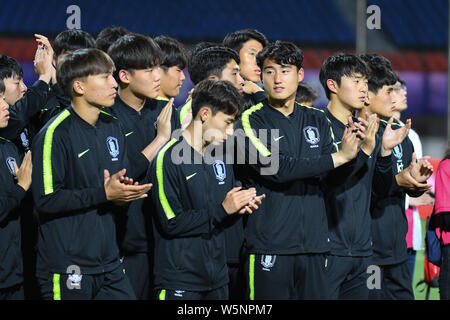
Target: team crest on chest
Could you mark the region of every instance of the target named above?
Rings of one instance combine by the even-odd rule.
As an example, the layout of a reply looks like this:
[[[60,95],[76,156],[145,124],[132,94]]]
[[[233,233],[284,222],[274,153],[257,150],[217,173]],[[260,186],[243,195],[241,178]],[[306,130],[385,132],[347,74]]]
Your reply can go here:
[[[226,170],[224,162],[220,160],[215,160],[212,166],[217,180],[219,181],[219,184],[224,184],[224,180],[226,179]]]
[[[11,157],[7,157],[6,162],[6,166],[7,164],[8,169],[13,176],[17,175],[15,173],[15,172],[13,164],[13,162],[16,162],[15,158]]]
[[[270,271],[270,267],[271,269],[274,265],[276,260],[276,255],[262,255],[261,257],[261,261],[262,269],[266,271]]]
[[[117,138],[110,136],[106,139],[106,141],[107,147],[109,152],[112,157],[112,161],[116,161],[118,160],[117,156],[119,155],[119,144]]]
[[[320,140],[320,137],[318,129],[316,127],[308,126],[303,129],[304,136],[307,142],[311,144],[310,148],[314,148],[318,147],[318,144]]]
[[[399,143],[399,145],[395,146],[393,150],[392,151],[393,155],[398,159],[401,159],[403,155],[403,152],[402,147]]]

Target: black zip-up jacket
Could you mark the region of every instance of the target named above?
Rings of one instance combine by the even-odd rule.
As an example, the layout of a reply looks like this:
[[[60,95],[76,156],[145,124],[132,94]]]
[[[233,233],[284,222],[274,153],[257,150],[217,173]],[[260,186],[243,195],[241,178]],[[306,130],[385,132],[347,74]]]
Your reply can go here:
[[[326,178],[326,197],[328,225],[331,243],[331,254],[342,256],[371,256],[372,252],[370,203],[373,188],[376,193],[381,194],[387,190],[386,183],[392,179],[392,165],[391,156],[381,157],[380,153],[382,140],[381,136],[376,134],[376,146],[371,155],[366,155],[361,149],[356,158],[348,163],[330,172]],[[346,126],[332,115],[327,108],[325,113],[331,124],[339,150]]]
[[[116,116],[121,123],[126,137],[128,152],[131,162],[133,158],[138,161],[137,180],[141,183],[145,182],[145,177],[148,167],[150,161],[140,152],[154,140],[157,134],[157,119],[161,111],[169,101],[163,98],[153,99],[148,99],[143,108],[138,112],[129,106],[117,96],[116,101],[112,109],[112,114]],[[152,206],[148,198],[146,199],[141,199],[131,202],[127,207],[127,214],[117,215],[118,239],[122,255],[143,252],[151,252],[153,247],[151,220],[147,210],[151,210]],[[172,132],[180,128],[179,115],[177,110],[173,105],[172,109],[171,126]]]
[[[0,175],[1,179],[0,190],[0,277],[0,289],[7,288],[19,284],[23,282],[23,267],[21,245],[21,238],[20,215],[24,213],[21,211],[21,203],[27,193],[23,188],[16,184],[15,173],[12,163],[14,160],[19,168],[23,160],[15,144],[8,140],[0,137]]]
[[[25,152],[32,149],[31,145],[34,138],[39,131],[46,123],[48,121],[60,112],[71,105],[71,101],[69,97],[65,96],[59,86],[56,84],[50,86],[46,103],[44,105],[40,106],[40,110],[32,116],[29,120],[27,124],[21,132],[19,137],[16,138],[14,142]]]
[[[237,145],[238,152],[235,169],[238,178],[246,188],[255,187],[259,194],[267,194],[257,212],[248,217],[245,232],[246,249],[251,253],[274,254],[324,253],[330,251],[324,195],[321,183],[323,174],[333,169],[334,165],[331,154],[336,151],[330,125],[323,111],[295,104],[293,114],[286,116],[271,107],[266,100],[245,111],[236,127]],[[245,137],[245,150],[239,147],[242,142],[242,131]],[[252,149],[257,151],[257,157],[252,157]],[[246,159],[239,159],[243,152]],[[261,170],[271,168],[271,172]]]
[[[124,168],[127,168],[127,176],[133,177],[132,164],[129,164],[124,136],[119,122],[102,110],[95,126],[90,125],[77,115],[71,106],[57,115],[46,124],[33,141],[33,158],[32,189],[36,212],[39,222],[37,269],[37,275],[48,275],[48,273],[66,273],[69,266],[76,265],[80,267],[82,274],[97,274],[110,271],[119,266],[119,254],[116,239],[116,230],[113,214],[117,207],[107,201],[104,186],[104,168],[112,175]]]
[[[408,229],[407,219],[405,213],[405,189],[397,185],[394,179],[388,196],[381,196],[373,195],[371,212],[372,218],[372,226],[371,231],[373,242],[373,250],[372,263],[379,265],[397,264],[407,260],[407,251],[406,236]],[[407,136],[404,141],[393,149],[391,157],[392,165],[392,175],[393,177],[409,166],[411,162],[412,153],[414,152],[413,144]],[[381,119],[379,132],[382,134],[386,127],[388,119]],[[391,127],[395,130],[402,126],[395,119]],[[421,195],[417,193],[415,196]]]
[[[161,149],[155,159],[151,162],[147,176],[153,184],[152,197],[156,207],[156,211],[154,215],[155,252],[154,271],[156,288],[179,290],[204,291],[220,288],[228,283],[228,275],[224,226],[229,218],[222,205],[227,193],[235,186],[233,170],[232,166],[217,158],[211,165],[181,137],[179,141],[174,138]]]
[[[30,149],[30,138],[28,126],[34,117],[38,115],[49,100],[52,95],[50,86],[45,82],[41,80],[37,80],[32,86],[28,88],[23,97],[17,101],[14,105],[9,108],[10,116],[7,127],[0,129],[0,136],[8,139],[14,142],[19,148],[19,150],[26,151]]]

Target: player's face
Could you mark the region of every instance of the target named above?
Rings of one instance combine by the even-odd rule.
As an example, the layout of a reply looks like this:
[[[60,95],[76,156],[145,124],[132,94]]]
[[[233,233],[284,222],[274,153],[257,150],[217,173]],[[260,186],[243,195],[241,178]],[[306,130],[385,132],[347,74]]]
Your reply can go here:
[[[257,64],[256,57],[257,53],[261,51],[263,48],[262,44],[256,40],[252,39],[244,43],[239,53],[240,61],[240,73],[245,79],[253,82],[257,82],[261,81],[261,70]]]
[[[241,94],[243,90],[244,81],[240,74],[240,70],[239,66],[234,59],[233,59],[228,62],[226,66],[223,70],[221,76],[219,80],[224,81],[229,81]]]
[[[83,96],[86,101],[91,105],[102,107],[111,107],[114,103],[116,95],[116,89],[118,85],[111,72],[95,75],[89,75],[85,81],[82,81],[84,91]]]
[[[179,92],[184,80],[185,80],[185,76],[182,69],[178,66],[173,66],[169,68],[168,67],[167,72],[163,70],[160,72],[161,76],[161,80],[160,82],[161,88],[159,96],[170,99],[170,98],[178,96]]]
[[[4,92],[6,102],[11,106],[15,104],[16,102],[22,98],[27,89],[26,85],[24,83],[22,77],[21,79],[18,75],[14,75],[11,77],[3,79],[3,81],[5,85],[5,94]]]
[[[392,95],[393,89],[393,85],[385,85],[380,89],[376,95],[372,92],[369,91],[369,108],[372,113],[376,113],[378,116],[388,118],[392,117],[393,111]]]
[[[407,92],[400,82],[396,82],[396,83],[393,87],[392,97],[394,109],[393,110],[397,117],[398,117],[401,112],[407,109]]]
[[[345,75],[341,77],[341,83],[336,90],[337,96],[343,104],[349,106],[349,108],[355,110],[359,110],[363,108],[365,104],[364,103],[366,99],[368,88],[367,79],[360,74],[354,74],[351,76],[347,76]]]
[[[135,70],[129,73],[129,87],[132,92],[138,97],[143,99],[148,98],[155,98],[159,95],[160,91],[161,79],[160,66],[155,66],[147,69],[143,69]]]
[[[218,112],[214,115],[210,112],[207,120],[205,121],[203,129],[203,137],[205,141],[209,144],[218,145],[224,142],[227,138],[229,136],[233,135],[234,130],[233,128],[233,124],[235,120],[235,115],[228,115],[222,112]]]
[[[9,106],[7,102],[6,102],[4,98],[4,94],[0,94],[0,128],[4,128],[7,126],[9,119],[9,110],[8,112]]]
[[[297,69],[297,67],[293,65],[281,65],[270,59],[266,59],[263,64],[263,82],[264,88],[271,100],[282,100],[295,99],[295,95],[298,87],[298,83],[302,81],[304,76],[303,68]]]

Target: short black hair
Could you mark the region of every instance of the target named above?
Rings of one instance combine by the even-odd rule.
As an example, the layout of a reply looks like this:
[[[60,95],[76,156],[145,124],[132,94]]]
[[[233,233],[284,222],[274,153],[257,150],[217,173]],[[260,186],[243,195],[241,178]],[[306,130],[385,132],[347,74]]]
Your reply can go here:
[[[205,79],[205,80],[201,81],[195,86],[192,98],[192,115],[194,119],[201,108],[206,106],[210,107],[213,115],[217,114],[218,112],[222,112],[228,115],[236,115],[235,119],[238,119],[242,111],[243,104],[242,97],[238,90],[228,81],[218,81]]]
[[[58,83],[67,97],[72,97],[73,88],[72,90],[74,81],[78,79],[84,79],[90,75],[94,75],[113,72],[114,70],[114,63],[110,57],[104,52],[95,48],[89,48],[85,49],[79,49],[74,51],[63,57],[57,67],[56,75]]]
[[[64,53],[74,51],[80,49],[91,48],[95,48],[96,46],[94,37],[90,34],[88,32],[77,29],[69,29],[62,32],[58,34],[53,42],[52,46],[54,51],[55,58]]]
[[[0,94],[3,94],[5,91],[6,90],[5,85],[3,81],[4,80],[0,80]]]
[[[300,82],[297,89],[295,101],[301,104],[305,102],[312,102],[318,98],[319,96],[315,89],[314,89],[308,84],[304,82]]]
[[[245,29],[237,31],[227,34],[225,37],[222,44],[225,46],[230,48],[234,50],[239,54],[239,53],[242,48],[244,43],[250,40],[255,40],[259,42],[263,47],[267,46],[269,42],[266,37],[262,33],[257,30],[253,29]]]
[[[359,57],[365,61],[369,65],[380,65],[385,67],[391,70],[393,70],[391,62],[386,58],[377,53],[367,53],[363,54],[360,54]]]
[[[266,59],[270,59],[274,60],[277,64],[284,65],[292,65],[296,66],[299,71],[302,67],[303,57],[303,53],[301,49],[294,44],[290,42],[284,41],[277,41],[274,43],[270,43],[259,52],[256,57],[258,66],[263,70],[263,64]]]
[[[0,54],[0,80],[4,80],[3,79],[12,77],[16,75],[20,77],[18,78],[23,78],[23,70],[17,60],[11,57],[4,55]]]
[[[187,64],[188,55],[186,50],[182,43],[175,39],[171,37],[165,35],[161,35],[153,39],[159,46],[162,52],[164,57],[161,63],[161,66],[166,72],[168,68],[176,66],[180,67],[180,69],[184,69]]]
[[[368,89],[376,95],[382,87],[386,85],[388,86],[393,85],[397,82],[398,76],[394,72],[390,66],[390,61],[389,64],[385,62],[390,60],[385,59],[387,58],[380,59],[381,56],[373,54],[360,54],[361,59],[365,61],[369,67],[368,82]]]
[[[204,49],[211,47],[217,46],[221,45],[219,43],[204,41],[205,42],[200,42],[191,47],[188,51],[188,62],[187,67],[189,71],[191,68],[191,63],[192,59],[196,54]]]
[[[163,55],[157,43],[150,37],[142,34],[132,33],[123,36],[113,43],[108,50],[108,53],[114,62],[116,67],[116,70],[114,74],[115,79],[119,82],[118,72],[121,70],[129,70],[132,74],[135,70],[151,68],[159,65],[163,60]]]
[[[122,26],[118,26],[116,27],[109,27],[102,30],[97,36],[96,41],[95,39],[96,44],[96,48],[97,48],[105,52],[107,52],[109,48],[116,40],[125,35],[131,33],[128,29]]]
[[[330,95],[331,93],[327,85],[327,80],[330,79],[335,81],[340,87],[342,77],[345,76],[349,77],[355,74],[360,74],[364,77],[368,77],[370,70],[367,64],[361,59],[358,56],[346,53],[338,53],[328,57],[323,63],[319,75],[319,79],[321,84],[325,91],[327,98],[330,99]]]
[[[192,82],[196,84],[212,75],[214,75],[220,78],[223,71],[228,63],[233,59],[238,65],[240,62],[239,55],[233,50],[229,48],[222,46],[215,46],[213,47],[206,48],[196,53],[191,59],[188,71]]]

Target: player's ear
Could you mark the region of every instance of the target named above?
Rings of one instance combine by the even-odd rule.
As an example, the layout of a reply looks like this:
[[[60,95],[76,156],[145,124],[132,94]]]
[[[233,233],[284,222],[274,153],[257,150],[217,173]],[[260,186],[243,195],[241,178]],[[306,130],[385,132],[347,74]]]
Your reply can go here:
[[[329,79],[326,81],[327,87],[331,93],[335,93],[336,94],[339,88],[339,87],[336,81],[331,79]]]
[[[84,85],[83,81],[79,80],[74,80],[74,82],[72,88],[75,93],[79,95],[83,95],[84,93]]]
[[[212,115],[212,111],[211,111],[210,107],[204,106],[206,107],[202,107],[199,111],[200,120],[203,122],[207,121]]]
[[[303,82],[304,76],[304,69],[302,68],[300,68],[298,72],[298,82],[299,84],[302,80]]]
[[[131,83],[130,82],[130,72],[126,70],[122,69],[120,71],[119,69],[118,75],[120,82],[127,84]]]
[[[221,80],[215,75],[211,75],[206,79],[211,80],[217,80],[215,81]]]

